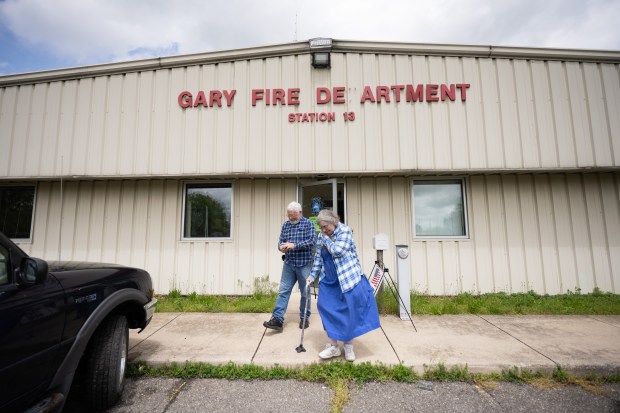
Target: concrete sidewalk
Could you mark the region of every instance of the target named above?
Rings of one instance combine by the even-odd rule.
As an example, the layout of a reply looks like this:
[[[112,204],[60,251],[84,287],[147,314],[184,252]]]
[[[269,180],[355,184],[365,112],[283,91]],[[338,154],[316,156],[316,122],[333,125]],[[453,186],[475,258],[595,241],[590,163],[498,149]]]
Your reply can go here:
[[[620,372],[620,316],[533,316],[450,315],[446,316],[414,316],[415,330],[410,321],[403,321],[395,316],[381,316],[381,328],[355,339],[356,363],[369,362],[391,365],[402,363],[423,374],[424,366],[434,366],[441,363],[447,367],[467,365],[469,372],[492,373],[515,367],[550,373],[559,365],[567,372],[580,375],[591,373],[610,374]],[[317,355],[325,345],[326,337],[313,299],[310,327],[305,331],[303,344],[307,352],[297,353],[295,349],[300,344],[301,334],[298,315],[299,293],[292,294],[286,316],[284,331],[280,333],[264,328],[262,323],[270,318],[270,314],[224,313],[156,313],[150,325],[139,335],[136,330],[130,330],[129,361],[141,360],[151,365],[190,361],[218,364],[230,362],[237,364],[254,364],[268,367],[276,365],[293,367],[323,362]]]

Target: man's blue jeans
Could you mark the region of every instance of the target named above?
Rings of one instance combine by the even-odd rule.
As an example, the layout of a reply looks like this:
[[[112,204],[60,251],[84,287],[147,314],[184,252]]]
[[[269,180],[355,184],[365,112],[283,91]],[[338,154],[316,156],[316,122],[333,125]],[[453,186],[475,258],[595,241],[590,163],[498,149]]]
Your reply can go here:
[[[307,291],[306,280],[310,273],[312,266],[312,262],[302,267],[295,267],[284,261],[278,294],[273,312],[271,316],[280,320],[280,321],[284,321],[284,315],[288,306],[289,299],[294,286],[297,282],[301,291],[300,310],[299,309],[300,319],[303,319],[307,296]],[[309,317],[311,312],[310,305],[308,305],[307,313],[307,317]]]

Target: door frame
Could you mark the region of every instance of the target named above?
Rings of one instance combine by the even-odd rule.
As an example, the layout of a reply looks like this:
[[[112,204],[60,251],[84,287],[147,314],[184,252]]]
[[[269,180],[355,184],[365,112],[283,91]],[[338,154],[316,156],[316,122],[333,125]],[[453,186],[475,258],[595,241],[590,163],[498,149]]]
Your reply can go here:
[[[299,203],[303,205],[303,188],[308,187],[330,184],[332,185],[332,193],[333,211],[341,217],[342,222],[346,224],[346,208],[347,204],[346,187],[346,183],[345,179],[339,178],[330,178],[328,179],[321,179],[317,180],[313,179],[304,179],[298,181],[298,189],[297,198]],[[343,207],[344,211],[340,211],[338,207],[338,184],[343,184],[343,190],[342,197],[343,199]]]

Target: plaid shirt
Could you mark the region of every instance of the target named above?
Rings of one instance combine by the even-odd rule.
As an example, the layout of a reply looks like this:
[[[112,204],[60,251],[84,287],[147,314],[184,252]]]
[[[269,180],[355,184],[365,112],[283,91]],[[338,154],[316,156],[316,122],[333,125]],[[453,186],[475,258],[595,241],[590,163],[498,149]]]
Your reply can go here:
[[[302,216],[299,222],[293,224],[288,220],[283,223],[278,244],[279,251],[281,244],[289,242],[295,244],[294,250],[290,250],[285,253],[285,261],[294,267],[301,267],[306,265],[312,261],[314,251],[314,247],[316,239],[316,234],[313,223],[308,219]]]
[[[309,278],[312,282],[318,275],[322,279],[325,275],[323,261],[320,253],[324,245],[332,256],[334,260],[341,289],[343,293],[350,290],[359,283],[363,274],[357,253],[355,245],[352,238],[352,231],[348,226],[339,223],[331,237],[320,234],[317,241],[313,265]]]

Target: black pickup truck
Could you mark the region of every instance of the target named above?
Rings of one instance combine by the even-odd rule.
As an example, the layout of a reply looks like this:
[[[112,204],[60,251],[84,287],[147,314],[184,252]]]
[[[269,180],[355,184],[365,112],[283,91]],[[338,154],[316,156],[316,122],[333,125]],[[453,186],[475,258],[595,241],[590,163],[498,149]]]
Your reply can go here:
[[[152,319],[156,303],[150,275],[144,270],[117,265],[80,262],[50,262],[30,257],[0,232],[0,412],[58,412],[62,410],[72,386],[85,404],[93,410],[104,410],[116,403],[122,395],[128,348],[128,329],[144,329]]]

